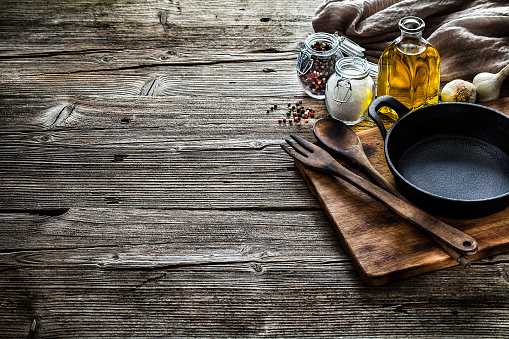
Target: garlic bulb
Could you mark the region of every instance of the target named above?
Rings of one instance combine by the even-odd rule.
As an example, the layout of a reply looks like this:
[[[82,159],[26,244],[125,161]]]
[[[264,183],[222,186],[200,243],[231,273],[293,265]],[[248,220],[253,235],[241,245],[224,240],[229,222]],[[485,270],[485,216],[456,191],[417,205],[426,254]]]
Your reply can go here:
[[[509,74],[509,64],[500,71],[500,72],[496,74],[488,73],[481,73],[475,76],[473,80],[473,83],[476,88],[478,96],[478,100],[480,103],[498,99],[500,95],[500,89],[503,81]]]
[[[476,99],[476,90],[475,86],[471,83],[460,79],[456,79],[446,84],[442,90],[441,96],[442,102],[465,102],[474,103]]]

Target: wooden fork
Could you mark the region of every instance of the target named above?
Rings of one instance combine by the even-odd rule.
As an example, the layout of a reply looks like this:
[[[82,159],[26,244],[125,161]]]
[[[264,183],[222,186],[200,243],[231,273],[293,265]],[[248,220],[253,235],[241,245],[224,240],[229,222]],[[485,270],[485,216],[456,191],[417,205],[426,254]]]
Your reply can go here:
[[[381,202],[402,217],[431,235],[439,244],[448,246],[453,250],[465,255],[474,254],[477,252],[478,244],[474,239],[466,234],[406,201],[401,199],[355,174],[337,162],[328,152],[316,145],[296,135],[290,135],[295,142],[286,139],[287,144],[281,144],[282,149],[291,156],[305,165],[312,168],[333,174],[342,178],[359,189]],[[455,259],[460,261],[460,257]]]

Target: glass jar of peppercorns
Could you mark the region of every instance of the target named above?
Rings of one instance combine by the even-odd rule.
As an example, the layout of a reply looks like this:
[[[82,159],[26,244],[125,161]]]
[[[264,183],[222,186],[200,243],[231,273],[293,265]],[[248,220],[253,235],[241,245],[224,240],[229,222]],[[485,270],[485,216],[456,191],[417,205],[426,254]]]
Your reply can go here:
[[[304,43],[305,46],[298,55],[296,68],[299,81],[306,93],[313,98],[324,99],[327,81],[331,75],[335,73],[335,65],[337,60],[344,57],[340,50],[340,41],[337,34],[321,33],[316,33],[307,37]]]

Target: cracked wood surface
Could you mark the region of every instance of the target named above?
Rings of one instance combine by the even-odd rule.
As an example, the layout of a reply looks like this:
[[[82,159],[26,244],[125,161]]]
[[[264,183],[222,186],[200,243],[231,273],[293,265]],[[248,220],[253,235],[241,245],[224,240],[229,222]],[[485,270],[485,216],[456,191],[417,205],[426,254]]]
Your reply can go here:
[[[321,0],[305,1],[190,0],[104,1],[94,0],[10,1],[0,1],[0,193],[0,338],[173,337],[318,337],[415,338],[447,337],[506,338],[509,331],[509,254],[474,261],[471,270],[454,267],[375,288],[365,285],[358,277],[323,210],[279,145],[292,132],[312,140],[312,121],[302,126],[278,124],[287,104],[302,100],[305,106],[316,109],[318,118],[326,114],[324,103],[305,96],[296,81],[295,62],[300,43],[312,32],[311,19]],[[369,119],[354,128],[363,129],[375,126]],[[276,103],[281,109],[267,113],[267,108]],[[507,80],[501,95],[509,95]]]

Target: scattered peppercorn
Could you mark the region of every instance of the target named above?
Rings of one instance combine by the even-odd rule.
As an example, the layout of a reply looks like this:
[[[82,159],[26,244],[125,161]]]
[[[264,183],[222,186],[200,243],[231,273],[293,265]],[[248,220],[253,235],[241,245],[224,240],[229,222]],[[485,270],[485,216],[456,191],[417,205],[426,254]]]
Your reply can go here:
[[[312,109],[304,107],[301,100],[292,105],[291,103],[288,103],[286,112],[285,116],[284,116],[277,120],[279,124],[287,124],[293,125],[293,121],[299,126],[301,125],[301,121],[307,123],[309,122],[309,118],[315,118],[315,113]],[[274,104],[267,109],[267,113],[273,112],[277,109],[278,105]]]

